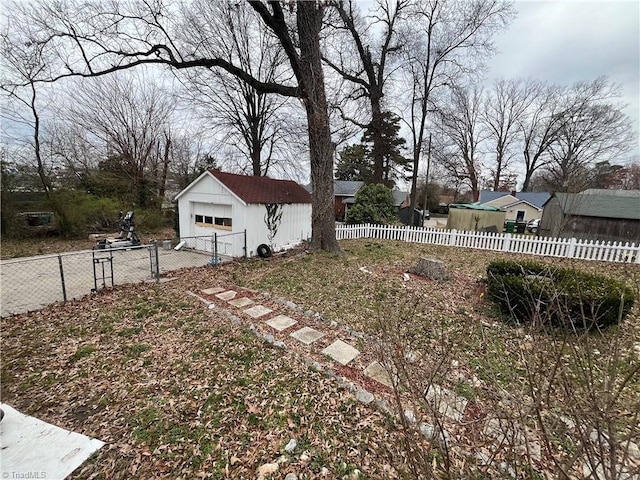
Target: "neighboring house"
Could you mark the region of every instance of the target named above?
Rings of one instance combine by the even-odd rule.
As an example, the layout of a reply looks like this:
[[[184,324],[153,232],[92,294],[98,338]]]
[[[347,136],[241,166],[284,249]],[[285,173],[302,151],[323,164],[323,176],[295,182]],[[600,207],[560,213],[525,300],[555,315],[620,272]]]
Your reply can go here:
[[[344,221],[346,213],[350,205],[355,204],[355,195],[365,183],[362,181],[352,181],[334,180],[334,196],[335,200],[334,205],[334,209],[335,219],[338,221]],[[312,191],[312,187],[310,183],[304,187],[310,194]]]
[[[258,245],[269,244],[269,232],[265,220],[267,203],[281,205],[281,220],[277,232],[270,245],[275,251],[299,243],[303,240],[311,237],[311,196],[302,186],[292,181],[225,173],[218,170],[211,170],[205,172],[177,195],[181,238],[221,236],[246,231],[246,256],[256,256]],[[231,252],[221,252],[235,256],[244,256],[243,246],[234,241]]]
[[[396,190],[392,190],[394,205],[398,210],[398,216],[401,223],[405,225],[410,225],[410,193]],[[423,226],[423,215],[422,210],[414,209],[413,216],[413,221],[412,225],[417,226]]]
[[[408,206],[410,202],[410,194],[411,193],[397,190],[392,190],[392,194],[394,206],[399,209],[405,206]]]
[[[505,221],[527,222],[534,219],[541,218],[544,204],[549,198],[551,194],[544,192],[497,192],[485,190],[480,192],[478,204],[486,206],[498,207],[505,211]]]
[[[539,234],[554,237],[576,238],[587,240],[619,241],[624,242],[640,243],[640,190],[601,190],[591,189],[577,194],[563,193],[556,193],[545,203],[543,215],[539,227]]]
[[[334,211],[336,220],[344,221],[348,207],[355,203],[355,194],[366,184],[362,181],[348,181],[336,180],[334,183],[334,194],[335,198]]]

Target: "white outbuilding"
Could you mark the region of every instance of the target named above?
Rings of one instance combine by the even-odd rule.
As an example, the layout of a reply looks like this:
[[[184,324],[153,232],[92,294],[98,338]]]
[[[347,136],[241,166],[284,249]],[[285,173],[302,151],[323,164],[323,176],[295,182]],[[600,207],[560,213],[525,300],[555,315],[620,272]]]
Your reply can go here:
[[[228,173],[210,169],[202,174],[177,195],[179,218],[180,237],[189,247],[213,253],[235,257],[254,256],[264,252],[266,244],[271,251],[279,251],[298,244],[311,237],[311,196],[302,186],[292,181]]]

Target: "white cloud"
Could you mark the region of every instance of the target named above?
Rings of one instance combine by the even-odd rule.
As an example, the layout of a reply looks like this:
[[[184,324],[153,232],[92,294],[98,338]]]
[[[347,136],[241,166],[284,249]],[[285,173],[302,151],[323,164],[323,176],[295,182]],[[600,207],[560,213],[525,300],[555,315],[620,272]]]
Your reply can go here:
[[[588,81],[604,75],[623,87],[623,102],[629,104],[625,111],[633,122],[636,132],[640,131],[640,1],[581,1],[559,0],[554,2],[540,1],[522,1],[515,3],[518,15],[507,31],[495,37],[495,44],[499,53],[488,62],[488,78],[499,78],[531,77],[559,84],[569,84],[583,80]],[[640,151],[640,140],[635,152]]]

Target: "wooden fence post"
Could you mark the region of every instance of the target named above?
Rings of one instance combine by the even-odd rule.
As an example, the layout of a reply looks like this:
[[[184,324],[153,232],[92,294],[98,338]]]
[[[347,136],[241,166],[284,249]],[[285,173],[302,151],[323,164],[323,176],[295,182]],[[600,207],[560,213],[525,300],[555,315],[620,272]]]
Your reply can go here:
[[[569,258],[575,258],[576,246],[577,242],[576,238],[570,238],[569,243],[568,250],[566,256]]]
[[[511,240],[512,234],[510,233],[505,233],[504,235],[504,239],[502,251],[507,252],[511,251],[510,250]]]

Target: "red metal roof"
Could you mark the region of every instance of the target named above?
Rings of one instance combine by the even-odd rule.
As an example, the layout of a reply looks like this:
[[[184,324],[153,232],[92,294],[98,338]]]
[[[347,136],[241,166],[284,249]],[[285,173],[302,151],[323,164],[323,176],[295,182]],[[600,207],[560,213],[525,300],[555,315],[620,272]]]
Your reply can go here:
[[[300,185],[293,181],[272,179],[267,177],[249,176],[222,172],[218,170],[210,170],[210,173],[247,204],[263,204],[272,203],[277,204],[308,203],[312,202],[310,194]]]

